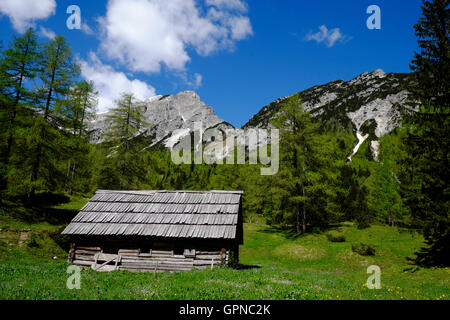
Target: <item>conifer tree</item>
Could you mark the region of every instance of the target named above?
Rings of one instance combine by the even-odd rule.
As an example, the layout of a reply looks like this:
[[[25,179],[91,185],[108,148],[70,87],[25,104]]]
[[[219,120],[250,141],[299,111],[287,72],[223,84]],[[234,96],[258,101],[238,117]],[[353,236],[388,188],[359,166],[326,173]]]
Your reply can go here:
[[[396,164],[395,160],[399,158],[400,148],[399,149],[400,139],[397,132],[393,132],[389,135],[383,136],[380,142],[380,152],[379,157],[380,161],[378,165],[379,169],[377,173],[375,198],[376,204],[377,217],[380,222],[386,223],[391,226],[393,226],[399,223],[404,225],[407,218],[407,213],[400,194],[400,182],[398,178],[398,169],[395,168]]]
[[[373,213],[369,208],[368,201],[369,189],[367,186],[367,181],[371,174],[369,169],[352,161],[352,163],[340,166],[339,169],[340,173],[339,178],[340,182],[340,186],[336,200],[340,207],[340,210],[343,214],[344,220],[355,220],[358,228],[362,229],[369,227],[371,222],[373,222]]]
[[[109,183],[114,185],[121,189],[125,189],[136,188],[139,183],[139,179],[142,178],[140,171],[142,164],[143,155],[141,152],[144,147],[140,138],[149,124],[146,123],[144,116],[144,106],[142,102],[137,101],[133,94],[127,93],[123,93],[117,103],[117,107],[113,108],[108,116],[107,120],[109,124],[108,129],[105,133],[105,143],[109,146],[108,151],[109,162],[107,168],[105,168],[103,177],[107,176]]]
[[[30,105],[34,100],[34,94],[30,88],[26,86],[26,82],[34,79],[38,70],[37,64],[40,52],[39,46],[36,40],[37,37],[33,29],[28,29],[22,37],[16,37],[8,48],[3,54],[3,58],[0,65],[0,93],[1,133],[2,144],[1,148],[2,152],[0,174],[0,192],[3,192],[7,186],[7,177],[11,154],[16,136],[19,128],[24,126],[24,122],[19,120],[26,116]]]
[[[422,9],[423,16],[415,26],[420,52],[416,53],[411,67],[416,73],[416,82],[413,92],[413,96],[420,101],[421,105],[418,112],[412,114],[406,121],[407,134],[404,145],[407,155],[402,163],[404,169],[401,176],[402,186],[402,195],[411,212],[413,225],[422,229],[428,246],[417,253],[416,263],[423,265],[450,266],[450,189],[448,184],[450,180],[449,151],[450,122],[449,117],[450,52],[449,22],[449,0],[436,0],[424,2]]]
[[[63,36],[57,36],[43,46],[41,58],[39,62],[39,77],[43,85],[38,90],[39,103],[34,122],[34,138],[32,141],[30,184],[28,194],[28,200],[30,201],[37,187],[44,187],[50,184],[54,187],[62,180],[64,175],[57,170],[54,160],[60,160],[67,156],[69,151],[66,147],[66,137],[64,134],[64,108],[62,108],[65,104],[71,88],[74,84],[76,78],[79,74],[79,66],[74,62],[71,49]],[[43,177],[42,181],[38,181],[40,177]]]
[[[318,134],[319,124],[313,122],[309,113],[304,112],[299,95],[295,95],[284,102],[281,111],[272,123],[280,129],[281,135],[280,157],[281,161],[279,173],[273,177],[272,193],[275,203],[274,207],[278,214],[285,215],[284,220],[294,220],[295,229],[297,233],[306,233],[308,224],[315,228],[324,227],[328,222],[328,214],[334,210],[329,204],[329,197],[334,197],[331,191],[332,175],[325,171],[331,168],[326,163],[327,156],[324,156],[329,146],[325,138]],[[321,138],[324,148],[319,148]]]
[[[90,143],[90,133],[88,124],[95,118],[96,109],[98,102],[98,92],[96,92],[92,81],[81,81],[72,89],[67,101],[62,110],[62,114],[65,120],[65,127],[69,130],[70,134],[69,148],[72,150],[71,155],[67,162],[65,190],[71,195],[77,181],[83,181],[90,176],[91,166],[89,162]],[[79,183],[81,188],[83,183]]]
[[[411,62],[410,67],[415,73],[416,85],[412,88],[413,96],[421,102],[423,111],[434,109],[440,112],[448,112],[450,107],[450,42],[449,33],[450,27],[449,8],[450,0],[434,0],[432,1],[424,1],[422,8],[422,16],[414,27],[420,51],[414,53],[414,58]]]

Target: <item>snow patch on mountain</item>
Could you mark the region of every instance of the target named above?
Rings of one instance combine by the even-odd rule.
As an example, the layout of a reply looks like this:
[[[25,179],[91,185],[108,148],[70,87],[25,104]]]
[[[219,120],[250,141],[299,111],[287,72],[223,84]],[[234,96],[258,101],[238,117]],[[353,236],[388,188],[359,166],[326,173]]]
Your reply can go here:
[[[359,130],[356,134],[358,141],[357,145],[354,147],[353,151],[350,156],[347,157],[348,161],[351,161],[351,158],[356,154],[360,147],[369,136],[369,134],[364,135],[363,137]]]

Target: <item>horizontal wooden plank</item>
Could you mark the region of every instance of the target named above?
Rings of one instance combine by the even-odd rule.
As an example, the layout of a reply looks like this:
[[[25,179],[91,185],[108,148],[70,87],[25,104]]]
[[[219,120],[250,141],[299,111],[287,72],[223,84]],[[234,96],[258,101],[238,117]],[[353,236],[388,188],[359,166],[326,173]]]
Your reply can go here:
[[[76,246],[76,249],[86,250],[93,251],[101,251],[101,248],[99,247],[92,247],[80,246]]]
[[[106,261],[119,258],[119,256],[115,254],[107,254],[101,253],[97,255],[97,260],[100,261]]]
[[[193,264],[196,265],[211,265],[212,261],[213,260],[194,260]],[[219,260],[214,260],[213,264],[216,265],[216,264],[220,264],[223,262]]]
[[[140,254],[140,250],[138,249],[134,250],[126,249],[120,249],[118,252],[119,255],[124,256],[138,256]]]
[[[209,259],[210,260],[212,259],[219,260],[223,258],[225,258],[225,256],[219,255],[196,255],[195,259],[198,260],[196,259],[203,260],[201,259],[207,260]]]
[[[191,264],[195,261],[192,259],[178,259],[162,258],[142,259],[131,259],[126,257],[122,257],[121,261],[123,262],[121,263],[159,263],[168,262],[176,264],[177,263],[191,263]]]
[[[162,250],[152,250],[152,255],[173,255],[173,251],[171,250],[164,251]]]
[[[88,261],[78,260],[74,260],[72,263],[75,265],[89,266],[93,264],[94,262],[95,261],[90,262]]]
[[[89,256],[87,255],[78,255],[76,253],[74,258],[77,260],[90,261],[95,261],[95,257],[90,255]]]
[[[153,270],[147,269],[131,268],[123,267],[119,267],[119,270],[123,271],[138,272],[154,272]],[[159,273],[166,272],[168,271],[162,270],[157,270],[156,272]]]
[[[153,255],[150,253],[141,253],[140,252],[139,257],[150,257]]]
[[[120,265],[120,267],[141,268],[145,268],[154,270],[179,269],[186,269],[190,270],[195,266],[192,264],[188,264],[182,265],[166,263],[167,264],[160,264],[140,263],[124,263]]]
[[[149,256],[144,256],[138,255],[140,256],[122,256],[124,260],[125,259],[133,259],[146,261],[147,260],[162,260],[166,259],[183,260],[193,260],[193,258],[187,258],[183,256],[163,256],[165,255],[159,256],[161,255],[156,256],[152,256],[148,257]]]
[[[177,258],[176,256],[170,255],[153,255],[149,258],[169,258],[182,259],[186,258],[184,256]],[[148,257],[141,257],[145,259],[148,258],[150,257]]]
[[[191,264],[173,264],[167,263],[163,264],[149,263],[123,263],[119,266],[132,267],[138,267],[155,269],[163,269],[168,267],[179,268],[186,268],[190,269],[195,265]]]
[[[189,271],[193,269],[193,266],[187,267],[174,266],[166,265],[167,266],[162,266],[157,268],[156,271]],[[146,270],[150,272],[154,272],[155,270],[156,269],[152,266],[130,265],[121,265],[120,267],[119,265],[119,270],[128,270],[133,269]]]
[[[221,253],[221,251],[196,251],[196,255],[220,255]]]
[[[85,255],[94,255],[101,252],[102,251],[92,251],[84,250],[76,249],[75,252],[76,254]]]
[[[124,266],[134,266],[151,267],[156,268],[154,267],[160,268],[168,266],[190,267],[194,266],[193,265],[193,263],[182,263],[162,262],[122,262],[121,265]]]

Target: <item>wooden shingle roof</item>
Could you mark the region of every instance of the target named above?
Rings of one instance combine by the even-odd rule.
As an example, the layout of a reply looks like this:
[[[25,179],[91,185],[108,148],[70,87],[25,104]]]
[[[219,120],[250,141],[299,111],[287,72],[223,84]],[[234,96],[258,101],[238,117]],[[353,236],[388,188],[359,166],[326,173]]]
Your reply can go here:
[[[121,191],[99,190],[73,219],[62,233],[67,235],[112,236],[148,236],[178,238],[236,239],[236,235],[242,191]]]

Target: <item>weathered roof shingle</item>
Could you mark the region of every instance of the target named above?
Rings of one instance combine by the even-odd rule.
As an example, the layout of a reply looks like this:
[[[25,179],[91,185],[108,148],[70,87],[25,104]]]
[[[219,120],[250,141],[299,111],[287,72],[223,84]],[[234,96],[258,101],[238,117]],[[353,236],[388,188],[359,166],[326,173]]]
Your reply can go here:
[[[123,235],[185,238],[235,239],[238,221],[242,191],[119,191],[99,190],[72,220],[62,234],[73,235],[102,235],[115,236]]]

